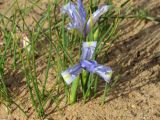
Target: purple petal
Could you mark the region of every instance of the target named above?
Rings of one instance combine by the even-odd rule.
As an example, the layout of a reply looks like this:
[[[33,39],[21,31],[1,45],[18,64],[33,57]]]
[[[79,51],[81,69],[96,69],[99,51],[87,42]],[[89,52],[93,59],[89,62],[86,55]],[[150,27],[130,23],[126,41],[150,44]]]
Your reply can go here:
[[[107,67],[102,65],[98,65],[96,68],[95,73],[96,73],[101,77],[107,82],[109,82],[112,76],[113,71],[112,70],[110,67]]]
[[[101,77],[107,82],[109,82],[112,76],[112,69],[109,67],[108,67],[101,65],[97,64],[97,62],[92,60],[88,61],[89,60],[82,60],[80,63],[81,67],[87,71],[91,73],[95,73]]]
[[[63,6],[61,10],[62,14],[68,14],[71,20],[71,23],[68,24],[67,29],[69,30],[73,29],[77,29],[79,32],[83,34],[84,24],[85,24],[82,17],[80,12],[76,9],[76,5],[74,3],[70,2],[66,5],[64,6]]]
[[[91,73],[95,73],[96,68],[98,64],[96,63],[98,62],[94,61],[90,60],[91,61],[86,60],[82,60],[80,63],[82,68],[83,68],[87,71]]]
[[[86,32],[89,33],[90,31],[91,24],[92,25],[93,25],[99,20],[100,16],[107,12],[109,8],[109,5],[105,5],[103,6],[102,6],[92,14],[92,15],[89,19],[86,26]]]
[[[74,66],[75,67],[70,68],[65,71],[64,70],[61,74],[63,78],[68,85],[72,83],[77,77],[81,71],[82,69],[80,65],[81,64],[78,64]]]
[[[78,0],[77,2],[78,6],[78,8],[80,15],[82,18],[84,25],[86,21],[86,12],[82,3],[82,0]]]
[[[96,41],[91,41],[93,42],[83,42],[82,49],[81,61],[82,60],[91,60],[94,54],[94,53],[97,43]]]

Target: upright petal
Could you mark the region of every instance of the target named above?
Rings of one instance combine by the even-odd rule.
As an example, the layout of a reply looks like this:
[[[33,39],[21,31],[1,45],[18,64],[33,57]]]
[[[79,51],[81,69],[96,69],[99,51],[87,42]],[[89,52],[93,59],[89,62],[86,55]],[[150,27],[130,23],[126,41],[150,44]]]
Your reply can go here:
[[[86,19],[86,12],[82,3],[82,0],[78,0],[77,2],[78,6],[78,9],[84,23],[85,25]]]
[[[63,78],[68,85],[72,83],[77,77],[81,71],[82,69],[80,65],[81,64],[78,64],[74,66],[75,67],[70,68],[65,71],[64,70],[61,74]]]
[[[89,33],[90,32],[91,26],[92,26],[99,20],[100,16],[107,12],[109,8],[109,5],[106,5],[102,6],[92,14],[92,15],[89,19],[86,26],[86,32]]]
[[[93,42],[83,42],[82,49],[81,61],[82,60],[91,60],[94,54],[97,43],[96,41],[91,41]]]
[[[74,3],[70,2],[66,5],[64,6],[63,6],[61,10],[62,14],[68,14],[71,20],[71,23],[68,24],[67,29],[69,30],[73,29],[77,29],[79,32],[83,34],[84,24],[82,17],[80,13],[76,8],[76,5]]]

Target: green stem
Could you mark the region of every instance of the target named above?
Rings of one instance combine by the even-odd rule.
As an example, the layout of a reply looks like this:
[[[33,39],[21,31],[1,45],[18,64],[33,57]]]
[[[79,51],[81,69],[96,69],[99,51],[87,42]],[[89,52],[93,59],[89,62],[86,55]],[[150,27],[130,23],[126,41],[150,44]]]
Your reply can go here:
[[[98,82],[99,80],[97,76],[96,76],[94,84],[94,96],[95,98],[97,94]]]
[[[87,90],[87,77],[88,75],[86,71],[84,70],[82,70],[81,77],[82,78],[81,81],[82,86],[83,94],[85,94]]]
[[[79,83],[79,76],[76,80],[75,79],[73,83],[72,83],[70,96],[69,97],[69,103],[72,104],[76,102],[77,98],[77,91]]]

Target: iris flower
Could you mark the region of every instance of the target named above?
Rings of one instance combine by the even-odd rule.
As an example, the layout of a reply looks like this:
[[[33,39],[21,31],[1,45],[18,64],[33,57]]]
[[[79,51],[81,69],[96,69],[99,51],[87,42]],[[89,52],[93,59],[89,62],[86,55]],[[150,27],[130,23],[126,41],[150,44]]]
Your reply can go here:
[[[72,67],[67,69],[67,70],[62,72],[61,74],[63,78],[68,85],[72,83],[78,76],[82,71],[82,69],[83,69],[91,73],[94,73],[98,75],[103,78],[106,82],[109,82],[111,78],[112,74],[112,69],[109,67],[102,65],[98,64],[95,60],[92,60],[97,43],[96,41],[91,41],[93,42],[83,42],[82,53],[80,61],[78,64]]]
[[[100,16],[107,12],[109,8],[109,5],[104,5],[102,6],[92,14],[92,17],[91,15],[89,19],[87,22],[86,13],[86,12],[83,5],[81,0],[77,0],[77,6],[72,2],[70,2],[66,5],[62,7],[62,13],[64,14],[68,14],[71,20],[71,22],[67,25],[67,29],[70,30],[75,29],[79,31],[85,38],[86,36],[90,31],[91,29],[91,25],[92,26],[99,20]]]

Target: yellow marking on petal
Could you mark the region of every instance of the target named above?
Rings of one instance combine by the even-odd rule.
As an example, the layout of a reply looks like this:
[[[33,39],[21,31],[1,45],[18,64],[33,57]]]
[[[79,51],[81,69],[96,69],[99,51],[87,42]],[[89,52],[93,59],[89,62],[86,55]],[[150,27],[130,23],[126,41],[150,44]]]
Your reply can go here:
[[[69,74],[67,74],[63,76],[64,80],[69,80],[71,78],[71,74],[67,73]]]
[[[107,76],[111,77],[112,76],[112,72],[110,72],[106,74]]]
[[[88,46],[91,46],[92,44],[92,42],[87,42]]]

